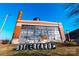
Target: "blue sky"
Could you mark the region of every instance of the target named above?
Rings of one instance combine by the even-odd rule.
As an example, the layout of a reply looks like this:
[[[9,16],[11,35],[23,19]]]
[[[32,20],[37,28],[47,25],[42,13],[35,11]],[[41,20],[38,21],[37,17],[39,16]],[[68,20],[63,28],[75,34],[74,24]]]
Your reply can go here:
[[[7,19],[6,23],[3,30],[0,34],[0,39],[7,39],[5,38],[10,39],[11,39],[13,34],[14,29],[16,21],[16,19],[18,15],[19,10],[22,10],[23,12],[23,14],[22,19],[25,20],[31,20],[35,17],[39,17],[41,20],[42,21],[57,22],[61,22],[63,26],[65,32],[66,34],[66,30],[71,31],[75,30],[75,29],[79,28],[79,26],[74,26],[76,27],[72,26],[73,24],[73,23],[78,16],[79,18],[78,14],[77,16],[72,16],[71,18],[67,17],[69,12],[70,12],[71,8],[75,8],[73,6],[69,6],[71,7],[67,9],[64,8],[65,4],[63,3],[64,4],[60,3],[47,3],[49,4],[45,3],[46,4],[42,3],[36,3],[38,4],[30,3],[9,3],[11,4],[6,3],[2,3],[1,5],[0,3],[0,29],[4,21],[4,19],[8,13],[9,15]]]

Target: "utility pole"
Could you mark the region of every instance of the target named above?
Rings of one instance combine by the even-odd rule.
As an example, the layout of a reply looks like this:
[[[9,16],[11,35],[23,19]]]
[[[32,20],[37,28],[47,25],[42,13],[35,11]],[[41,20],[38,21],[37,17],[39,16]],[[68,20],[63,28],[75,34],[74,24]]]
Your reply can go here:
[[[67,33],[69,41],[70,41],[70,37],[69,32],[68,30]]]
[[[4,21],[1,28],[0,29],[0,34],[2,32],[6,22],[9,15],[7,13],[6,16],[4,19]],[[9,40],[8,45],[10,42]],[[6,46],[7,46],[7,45],[6,44]]]
[[[0,34],[1,33],[3,29],[5,24],[8,17],[8,14],[7,14],[4,20],[4,24],[3,22],[2,26],[0,30]]]

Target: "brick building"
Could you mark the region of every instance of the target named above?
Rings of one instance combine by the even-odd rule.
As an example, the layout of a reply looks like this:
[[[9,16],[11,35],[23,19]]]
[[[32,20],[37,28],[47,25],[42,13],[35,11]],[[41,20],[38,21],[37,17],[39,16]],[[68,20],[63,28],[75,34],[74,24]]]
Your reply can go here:
[[[64,42],[65,41],[65,37],[64,32],[62,26],[62,24],[57,22],[52,22],[42,21],[41,22],[39,18],[33,18],[35,19],[30,21],[24,20],[22,20],[22,16],[23,12],[21,10],[18,15],[17,21],[16,24],[13,35],[12,42],[13,44],[26,43],[32,43],[45,42],[53,41],[56,42]]]

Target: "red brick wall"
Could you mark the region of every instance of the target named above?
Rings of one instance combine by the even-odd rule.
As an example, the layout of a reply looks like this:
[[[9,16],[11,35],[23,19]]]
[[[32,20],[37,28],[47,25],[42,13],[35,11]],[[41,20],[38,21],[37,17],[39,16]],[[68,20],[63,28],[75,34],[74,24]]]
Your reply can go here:
[[[19,38],[21,27],[22,26],[16,26],[14,32],[13,38],[17,39],[18,38]]]
[[[63,28],[61,23],[59,23],[59,29],[62,41],[64,42],[66,40]]]

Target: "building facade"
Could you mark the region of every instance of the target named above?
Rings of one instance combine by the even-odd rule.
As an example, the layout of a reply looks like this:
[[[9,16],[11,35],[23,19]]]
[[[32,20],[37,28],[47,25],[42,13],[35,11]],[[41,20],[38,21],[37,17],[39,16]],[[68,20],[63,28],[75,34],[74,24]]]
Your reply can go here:
[[[33,19],[35,20],[33,21],[22,20],[22,11],[20,11],[18,15],[17,21],[16,24],[13,35],[12,42],[14,44],[27,43],[37,43],[42,42],[43,43],[52,41],[55,42],[64,42],[65,41],[65,37],[63,29],[62,24],[57,22],[51,22],[43,21],[39,21],[39,19],[35,19],[37,20]]]
[[[77,29],[75,30],[70,32],[66,34],[66,40],[69,41],[69,40],[73,41],[78,42],[79,45],[79,29]]]

